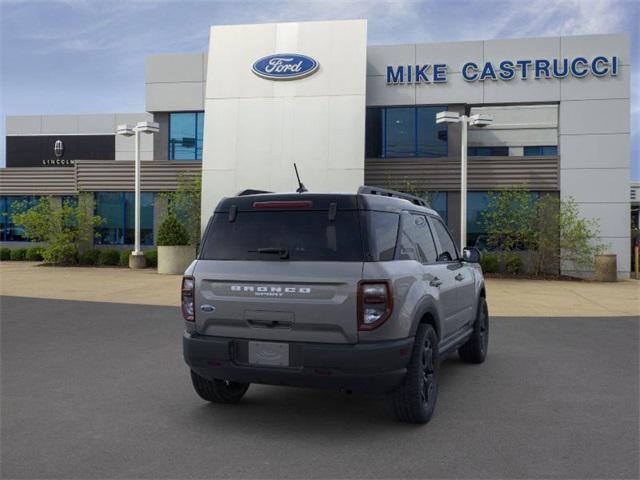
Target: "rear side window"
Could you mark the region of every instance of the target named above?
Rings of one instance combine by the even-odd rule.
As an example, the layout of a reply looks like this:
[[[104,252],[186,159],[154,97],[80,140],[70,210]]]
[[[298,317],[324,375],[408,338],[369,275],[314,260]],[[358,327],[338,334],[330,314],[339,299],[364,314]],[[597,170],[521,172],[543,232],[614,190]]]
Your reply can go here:
[[[434,232],[438,237],[441,249],[438,260],[441,261],[449,261],[456,260],[458,257],[457,251],[454,243],[448,231],[442,222],[438,219],[432,217],[432,223],[434,228]]]
[[[370,230],[369,238],[371,251],[372,261],[389,261],[394,259],[395,249],[398,233],[399,215],[396,213],[372,211],[366,213],[369,216]]]
[[[435,245],[426,217],[418,214],[407,214],[403,219],[403,223],[400,241],[400,248],[399,259],[404,260],[415,260],[424,263],[432,263],[436,261],[436,250]]]
[[[277,261],[363,261],[363,252],[358,211],[338,211],[334,220],[329,220],[328,211],[274,211],[238,212],[234,221],[230,222],[228,213],[216,213],[204,239],[200,258],[206,260],[254,260]]]

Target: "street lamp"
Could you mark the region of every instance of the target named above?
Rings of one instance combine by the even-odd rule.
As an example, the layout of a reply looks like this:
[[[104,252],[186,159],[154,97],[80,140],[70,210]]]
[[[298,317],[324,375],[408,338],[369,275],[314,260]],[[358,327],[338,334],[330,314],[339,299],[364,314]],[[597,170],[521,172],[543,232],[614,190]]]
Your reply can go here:
[[[493,120],[491,116],[482,114],[477,114],[469,116],[449,111],[443,111],[436,114],[436,123],[461,123],[462,128],[461,151],[461,195],[460,206],[461,214],[460,247],[461,249],[466,247],[467,213],[467,143],[467,131],[468,125],[479,127],[484,127],[491,124]]]
[[[140,133],[152,134],[159,132],[159,124],[155,122],[142,121],[133,126],[124,124],[117,126],[116,134],[128,137],[135,136],[135,203],[134,207],[135,217],[134,225],[135,237],[135,241],[134,250],[129,258],[129,267],[135,269],[145,267],[145,259],[140,247],[140,143],[139,139]]]

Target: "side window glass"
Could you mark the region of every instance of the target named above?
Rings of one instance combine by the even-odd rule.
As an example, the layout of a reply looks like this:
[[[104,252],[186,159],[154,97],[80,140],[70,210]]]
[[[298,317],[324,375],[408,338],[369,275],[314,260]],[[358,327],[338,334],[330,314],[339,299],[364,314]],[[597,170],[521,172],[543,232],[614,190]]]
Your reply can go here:
[[[433,222],[434,232],[437,236],[442,250],[439,252],[438,261],[452,261],[458,258],[456,247],[448,231],[442,222],[438,219],[433,218]]]
[[[414,220],[413,216],[407,214],[402,217],[402,226],[399,238],[399,245],[398,260],[414,260],[423,263],[424,261],[418,246],[416,231],[414,224]]]
[[[416,215],[411,215],[416,244],[420,253],[424,263],[432,263],[436,261],[437,253],[435,243],[428,224],[427,219],[424,215]]]
[[[398,233],[399,216],[397,213],[381,212],[374,211],[369,213],[372,233],[371,238],[373,261],[384,261],[393,260]]]

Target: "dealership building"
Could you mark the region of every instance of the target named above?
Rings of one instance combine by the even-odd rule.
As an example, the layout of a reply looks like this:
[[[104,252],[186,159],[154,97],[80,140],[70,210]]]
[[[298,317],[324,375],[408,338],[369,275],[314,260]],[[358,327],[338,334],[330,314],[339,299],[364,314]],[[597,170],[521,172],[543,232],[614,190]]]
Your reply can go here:
[[[368,45],[366,20],[340,21],[212,26],[208,53],[152,55],[145,62],[146,112],[88,115],[12,116],[6,118],[6,168],[0,170],[1,239],[4,245],[14,245],[24,240],[20,227],[11,223],[10,212],[14,202],[46,195],[64,198],[86,193],[94,197],[96,212],[106,219],[98,243],[121,246],[133,243],[133,138],[115,135],[116,125],[148,120],[160,123],[159,133],[141,136],[143,244],[152,246],[160,217],[166,208],[159,193],[174,190],[182,175],[202,175],[203,222],[207,221],[219,199],[248,188],[274,191],[295,191],[294,161],[306,186],[313,191],[354,191],[362,184],[427,193],[431,203],[447,222],[455,238],[459,238],[461,135],[460,124],[435,123],[438,111],[490,115],[494,121],[484,128],[469,127],[468,140],[467,244],[481,242],[484,233],[480,215],[487,205],[489,192],[509,186],[525,187],[533,197],[548,194],[574,198],[582,216],[599,220],[601,240],[617,257],[619,277],[630,276],[630,48],[628,35],[620,34],[393,45]]]

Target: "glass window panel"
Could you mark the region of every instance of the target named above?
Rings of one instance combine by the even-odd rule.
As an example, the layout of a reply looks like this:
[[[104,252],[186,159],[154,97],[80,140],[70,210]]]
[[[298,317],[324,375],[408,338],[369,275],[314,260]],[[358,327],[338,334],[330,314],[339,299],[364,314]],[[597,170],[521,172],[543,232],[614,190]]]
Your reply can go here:
[[[3,241],[29,241],[29,239],[24,232],[24,228],[20,225],[13,223],[12,218],[14,214],[28,209],[36,205],[39,201],[39,197],[33,196],[7,196],[4,200],[3,210],[4,214],[3,231]]]
[[[170,113],[169,120],[169,160],[194,160],[198,158],[197,154],[198,146],[198,126],[200,122],[198,119],[198,112],[182,112],[178,113]],[[200,154],[201,156],[202,142],[200,137]]]
[[[441,249],[438,256],[439,261],[449,261],[456,260],[458,256],[457,250],[454,242],[450,234],[444,224],[438,218],[431,217],[432,219],[433,232],[437,237],[439,241]]]
[[[503,146],[490,146],[488,147],[468,147],[468,156],[509,156],[509,147]]]
[[[468,192],[467,197],[467,245],[476,245],[477,241],[479,246],[481,243],[487,239],[484,239],[486,232],[482,222],[481,213],[488,208],[489,200],[488,192]]]
[[[0,241],[5,241],[5,229],[9,220],[8,213],[6,209],[6,205],[7,201],[6,197],[0,197]]]
[[[436,114],[441,111],[446,110],[446,108],[440,107],[417,107],[417,157],[448,157],[448,151],[447,128],[447,123],[436,124]]]
[[[388,108],[386,111],[386,122],[385,126],[386,134],[386,157],[410,157],[415,156],[416,148],[416,137],[415,108]]]
[[[196,154],[195,158],[198,160],[202,160],[203,137],[204,125],[204,112],[197,112],[196,122]]]
[[[437,255],[436,248],[433,237],[426,218],[424,215],[416,215],[412,214],[410,216],[413,229],[415,236],[415,242],[421,257],[422,257],[423,263],[432,263],[436,261]]]
[[[523,149],[524,153],[524,156],[538,156],[542,154],[542,152],[541,147],[535,146],[525,146]]]
[[[371,230],[370,240],[371,244],[371,254],[374,261],[384,261],[393,260],[396,244],[399,220],[399,215],[396,213],[372,211],[369,215]]]
[[[262,211],[240,212],[234,222],[229,222],[228,214],[216,213],[213,218],[213,222],[207,230],[207,235],[203,242],[201,258],[212,260],[247,260],[282,261],[279,255],[259,253],[260,248],[274,247],[286,250],[289,255],[288,261],[363,261],[363,251],[357,211],[338,211],[334,221],[329,221],[326,211],[307,211]]]
[[[558,153],[557,146],[543,146],[542,149],[542,155],[545,156],[557,156]]]
[[[103,218],[103,223],[95,229],[99,236],[95,239],[96,244],[115,245],[124,243],[124,197],[122,192],[97,192],[95,195],[95,214]]]
[[[448,197],[447,192],[432,192],[427,194],[428,203],[430,207],[438,213],[445,222],[448,222]]]
[[[153,192],[141,192],[140,227],[140,236],[142,245],[153,245],[153,226],[154,204],[154,196]],[[125,212],[124,216],[125,220],[125,229],[124,244],[135,244],[135,196],[134,192],[124,192],[124,202]]]
[[[365,139],[366,158],[379,158],[383,156],[383,108],[375,107],[377,108],[368,108],[366,112],[366,123]]]

